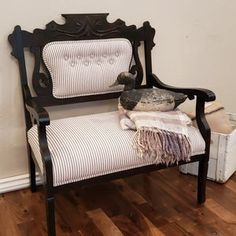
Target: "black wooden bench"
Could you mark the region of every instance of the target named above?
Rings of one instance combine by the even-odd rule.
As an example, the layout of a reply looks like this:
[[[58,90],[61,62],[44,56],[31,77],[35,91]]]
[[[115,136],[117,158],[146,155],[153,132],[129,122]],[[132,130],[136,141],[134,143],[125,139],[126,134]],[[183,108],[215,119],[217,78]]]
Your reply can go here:
[[[13,32],[9,37],[9,41],[12,47],[12,55],[18,60],[24,105],[31,186],[31,191],[36,191],[35,172],[35,164],[39,167],[45,189],[48,235],[52,236],[56,235],[55,228],[54,205],[54,194],[72,185],[82,185],[120,178],[136,174],[166,168],[166,165],[140,162],[133,157],[128,157],[129,151],[125,142],[120,141],[121,134],[118,127],[116,113],[103,114],[51,121],[45,107],[90,101],[118,98],[121,92],[121,88],[113,89],[108,86],[114,78],[110,75],[114,72],[114,77],[122,71],[131,69],[130,62],[132,58],[132,67],[137,71],[136,88],[147,88],[156,87],[186,94],[189,99],[196,99],[196,117],[199,130],[205,142],[205,147],[203,153],[191,156],[191,162],[199,161],[197,201],[202,204],[205,200],[206,179],[208,167],[210,140],[210,130],[204,115],[204,103],[215,99],[214,93],[206,89],[186,88],[179,88],[167,85],[160,81],[152,72],[152,62],[151,51],[155,45],[153,41],[155,32],[148,22],[144,22],[142,27],[138,28],[134,25],[126,26],[124,22],[120,19],[112,23],[106,22],[107,14],[64,14],[65,24],[60,25],[53,21],[47,24],[45,29],[35,29],[32,33],[22,30],[20,26],[16,26]],[[25,49],[31,50],[35,60],[32,79],[27,78],[27,70],[25,60]],[[138,49],[143,41],[144,49],[145,68],[141,65]],[[36,95],[32,95],[28,85],[31,84]],[[114,62],[117,69],[110,69]],[[102,129],[102,136],[96,128]],[[129,138],[125,132],[124,139]],[[107,156],[112,156],[112,162]],[[126,162],[121,164],[124,157]],[[110,81],[103,81],[106,77]],[[54,136],[57,130],[59,135]],[[128,156],[121,157],[124,153]],[[184,164],[183,160],[178,164]],[[145,76],[146,81],[142,83]],[[131,50],[131,59],[129,50]]]

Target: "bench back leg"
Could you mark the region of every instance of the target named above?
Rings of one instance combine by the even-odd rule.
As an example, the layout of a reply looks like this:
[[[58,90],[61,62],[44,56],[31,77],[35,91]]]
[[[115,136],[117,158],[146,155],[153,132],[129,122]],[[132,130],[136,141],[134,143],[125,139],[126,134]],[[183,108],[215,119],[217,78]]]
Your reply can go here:
[[[37,188],[36,190],[36,181],[35,164],[33,159],[32,156],[31,148],[30,147],[28,143],[27,146],[28,157],[29,165],[29,170],[30,180],[30,184],[31,192],[36,192]]]

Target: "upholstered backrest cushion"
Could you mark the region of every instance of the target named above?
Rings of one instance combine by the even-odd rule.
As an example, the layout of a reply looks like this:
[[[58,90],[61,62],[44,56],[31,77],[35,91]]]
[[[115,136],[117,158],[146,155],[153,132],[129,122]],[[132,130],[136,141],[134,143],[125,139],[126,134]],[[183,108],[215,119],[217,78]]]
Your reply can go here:
[[[116,79],[119,73],[130,70],[129,69],[132,56],[132,47],[129,40],[122,38],[118,38],[114,39],[89,40],[65,41],[61,41],[51,42],[45,45],[42,52],[44,61],[51,75],[53,87],[53,96],[57,98],[67,98],[81,96],[107,93],[121,91],[124,86],[109,87]]]

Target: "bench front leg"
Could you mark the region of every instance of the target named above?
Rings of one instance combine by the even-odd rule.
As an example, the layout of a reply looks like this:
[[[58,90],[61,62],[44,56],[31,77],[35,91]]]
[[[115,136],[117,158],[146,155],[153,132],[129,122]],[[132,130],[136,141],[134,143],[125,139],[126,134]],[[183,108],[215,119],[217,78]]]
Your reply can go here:
[[[46,210],[47,220],[47,224],[48,236],[56,236],[55,221],[55,209],[54,202],[54,198],[52,195],[51,197],[47,196],[46,199]]]
[[[199,204],[201,204],[205,202],[206,196],[206,185],[208,169],[209,158],[210,152],[211,132],[210,128],[208,124],[204,113],[205,107],[205,101],[200,98],[202,97],[197,97],[196,110],[196,119],[198,126],[199,129],[205,141],[206,145],[205,150],[205,154],[203,159],[199,161],[198,174],[198,188],[197,199]]]
[[[197,200],[199,204],[201,204],[205,202],[206,196],[206,181],[207,181],[208,165],[209,159],[206,155],[205,158],[203,160],[199,161],[198,174],[198,183]]]
[[[53,169],[52,162],[47,140],[46,131],[46,127],[43,123],[41,126],[40,122],[37,127],[38,127],[38,137],[40,149],[40,154],[41,152],[42,159],[44,166],[44,182],[45,198],[46,210],[47,220],[47,224],[48,236],[56,236],[55,217],[54,195],[53,178]]]

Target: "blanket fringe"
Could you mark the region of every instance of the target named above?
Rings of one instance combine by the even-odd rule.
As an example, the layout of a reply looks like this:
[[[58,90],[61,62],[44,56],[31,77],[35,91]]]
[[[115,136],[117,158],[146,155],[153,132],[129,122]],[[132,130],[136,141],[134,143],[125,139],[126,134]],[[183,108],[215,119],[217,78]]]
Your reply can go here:
[[[191,151],[191,147],[189,139],[186,135],[180,134],[174,132],[170,132],[165,130],[142,128],[135,133],[134,139],[134,145],[137,150],[138,156],[142,158],[152,158],[155,164],[164,164],[168,165],[170,164],[177,163],[182,160],[186,161],[190,161]]]

